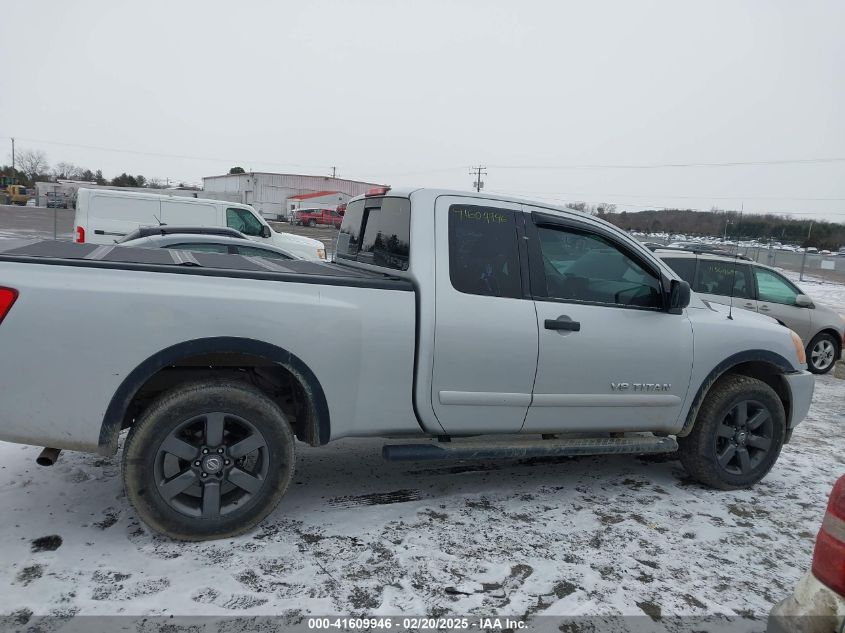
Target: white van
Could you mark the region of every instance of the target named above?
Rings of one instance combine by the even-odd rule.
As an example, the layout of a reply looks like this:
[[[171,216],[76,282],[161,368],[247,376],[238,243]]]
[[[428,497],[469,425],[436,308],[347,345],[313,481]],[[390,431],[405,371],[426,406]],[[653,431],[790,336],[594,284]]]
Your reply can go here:
[[[217,226],[233,228],[243,233],[255,241],[269,243],[284,249],[296,256],[310,260],[325,260],[325,245],[318,240],[274,231],[260,215],[249,205],[216,200],[120,191],[79,188],[77,195],[74,236],[74,241],[80,243],[113,244],[115,240],[140,227],[164,224],[176,226]]]

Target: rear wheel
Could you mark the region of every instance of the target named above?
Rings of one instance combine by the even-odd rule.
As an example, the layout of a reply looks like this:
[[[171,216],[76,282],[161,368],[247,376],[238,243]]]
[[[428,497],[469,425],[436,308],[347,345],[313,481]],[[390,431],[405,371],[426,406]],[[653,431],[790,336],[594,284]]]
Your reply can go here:
[[[680,460],[694,479],[711,487],[728,490],[749,487],[761,480],[775,463],[784,442],[786,426],[784,407],[775,391],[764,382],[747,376],[731,375],[721,379],[709,390],[690,435],[678,439]]]
[[[819,374],[824,374],[830,371],[840,354],[840,347],[836,338],[832,335],[828,333],[820,333],[813,338],[807,347],[807,356],[808,368],[812,373]]]
[[[232,536],[252,528],[273,510],[288,487],[294,468],[294,439],[289,424],[278,406],[265,395],[249,385],[236,382],[204,382],[182,386],[159,397],[142,415],[133,427],[124,447],[123,472],[127,496],[141,519],[156,531],[179,540],[205,540]]]

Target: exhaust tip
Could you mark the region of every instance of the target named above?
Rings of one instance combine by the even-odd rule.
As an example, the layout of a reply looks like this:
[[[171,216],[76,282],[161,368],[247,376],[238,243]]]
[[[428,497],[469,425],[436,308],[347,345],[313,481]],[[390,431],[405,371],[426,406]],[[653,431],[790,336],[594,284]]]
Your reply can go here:
[[[62,449],[60,449],[45,447],[36,459],[36,463],[41,466],[49,467],[55,464]]]

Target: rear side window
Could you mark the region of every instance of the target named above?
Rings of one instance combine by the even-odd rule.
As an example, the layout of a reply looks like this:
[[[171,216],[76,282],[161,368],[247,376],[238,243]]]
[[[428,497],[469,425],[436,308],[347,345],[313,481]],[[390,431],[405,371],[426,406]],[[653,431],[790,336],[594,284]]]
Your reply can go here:
[[[752,283],[750,266],[727,261],[702,259],[699,263],[697,277],[693,289],[699,293],[738,297],[739,298],[752,298]]]
[[[171,249],[183,250],[195,252],[229,253],[227,245],[208,243],[182,243],[180,244],[174,244],[165,247]]]
[[[663,260],[680,278],[688,283],[692,287],[694,283],[694,279],[696,267],[696,258],[691,257],[689,258],[663,258]]]
[[[246,256],[261,257],[275,259],[291,259],[291,257],[275,251],[258,247],[248,246],[237,246],[237,250],[238,254]]]
[[[449,268],[452,285],[458,291],[471,294],[513,298],[522,298],[522,286],[514,211],[485,206],[465,205],[452,205],[449,209]]]
[[[377,197],[358,200],[348,205],[337,239],[336,258],[355,261],[392,269],[404,271],[408,269],[409,263],[410,233],[410,200],[403,198]]]

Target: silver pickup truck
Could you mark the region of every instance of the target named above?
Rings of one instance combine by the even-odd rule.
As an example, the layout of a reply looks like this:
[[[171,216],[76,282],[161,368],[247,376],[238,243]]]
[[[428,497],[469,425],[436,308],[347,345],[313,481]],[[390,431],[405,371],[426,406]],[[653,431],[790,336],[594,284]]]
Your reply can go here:
[[[60,448],[114,454],[124,428],[123,469],[126,491],[139,516],[154,529],[175,538],[193,540],[226,537],[254,527],[278,504],[294,471],[294,438],[315,446],[352,435],[389,437],[383,456],[396,460],[507,458],[531,456],[676,452],[692,478],[724,490],[750,486],[766,475],[810,406],[814,378],[806,369],[803,343],[793,332],[765,317],[702,301],[668,267],[634,239],[605,222],[575,211],[505,197],[438,190],[379,190],[350,201],[338,236],[336,262],[285,261],[233,255],[12,239],[0,246],[0,439],[47,447],[39,459],[49,465]]]

